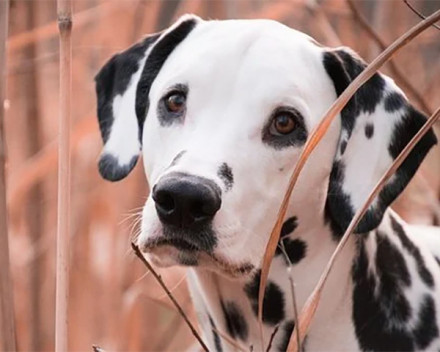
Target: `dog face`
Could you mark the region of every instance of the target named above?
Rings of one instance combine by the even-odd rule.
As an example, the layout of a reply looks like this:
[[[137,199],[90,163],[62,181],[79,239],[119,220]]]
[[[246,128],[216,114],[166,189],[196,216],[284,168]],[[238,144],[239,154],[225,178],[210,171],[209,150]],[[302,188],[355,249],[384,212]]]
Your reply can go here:
[[[125,177],[133,168],[142,148],[145,171],[152,190],[143,210],[141,232],[137,242],[158,266],[177,265],[202,266],[229,276],[245,275],[259,266],[290,175],[308,136],[335,99],[364,68],[364,63],[346,49],[332,50],[322,47],[305,35],[272,21],[203,21],[196,17],[186,16],[162,33],[151,36],[111,59],[97,75],[98,114],[102,136],[105,144],[99,165],[102,177],[115,181]],[[376,74],[353,98],[335,122],[308,163],[294,192],[292,204],[293,211],[325,215],[336,239],[347,226],[356,209],[360,206],[378,179],[426,119],[410,106],[398,88],[387,77]],[[358,228],[359,233],[368,231],[379,224],[386,208],[402,190],[435,140],[431,132],[423,140],[371,207]]]

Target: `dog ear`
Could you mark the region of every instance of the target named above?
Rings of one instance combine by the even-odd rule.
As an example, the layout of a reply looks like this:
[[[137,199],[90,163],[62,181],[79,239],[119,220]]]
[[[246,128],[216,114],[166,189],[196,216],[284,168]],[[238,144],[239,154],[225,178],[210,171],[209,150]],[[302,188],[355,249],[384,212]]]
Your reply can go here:
[[[200,19],[195,16],[184,16],[168,29],[162,33],[151,35],[124,51],[113,56],[101,69],[95,78],[97,99],[97,112],[100,130],[104,145],[98,165],[101,176],[109,181],[117,181],[126,177],[135,166],[141,149],[143,124],[148,111],[149,101],[148,95],[152,84],[164,63],[173,50],[180,44],[191,31]]]
[[[377,73],[360,88],[341,112],[341,131],[337,149],[330,177],[325,212],[336,238],[340,237],[348,226],[357,209],[361,207],[373,188],[398,155],[426,121],[426,117],[410,105],[402,92],[388,76]],[[427,153],[436,142],[436,137],[431,129],[415,147],[394,175],[387,183],[369,208],[356,229],[357,234],[370,231],[379,225],[387,208],[403,190],[414,175]],[[324,66],[333,83],[338,97],[345,89],[365,68],[366,64],[348,49],[342,48],[331,51],[325,51],[323,59]]]

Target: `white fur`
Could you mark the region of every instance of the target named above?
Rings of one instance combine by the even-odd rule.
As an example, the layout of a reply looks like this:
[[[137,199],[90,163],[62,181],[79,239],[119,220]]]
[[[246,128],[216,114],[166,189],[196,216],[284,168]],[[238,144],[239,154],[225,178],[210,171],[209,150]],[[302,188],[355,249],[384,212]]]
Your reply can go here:
[[[276,150],[262,143],[262,130],[274,108],[280,105],[290,105],[301,112],[309,134],[336,98],[334,87],[322,64],[322,55],[325,49],[316,45],[308,36],[272,21],[200,21],[187,37],[169,56],[155,80],[149,94],[150,106],[143,130],[143,157],[146,174],[152,188],[165,174],[178,171],[208,178],[222,185],[217,173],[219,165],[226,161],[234,173],[234,187],[229,193],[223,187],[222,206],[214,220],[214,229],[218,235],[218,244],[214,253],[229,263],[237,265],[246,262],[260,268],[264,251],[291,173],[301,151],[299,146]],[[300,218],[299,228],[292,235],[307,242],[307,256],[293,268],[298,303],[301,308],[317,282],[336,245],[324,220],[324,205],[327,193],[329,175],[335,155],[344,160],[355,160],[347,171],[344,190],[353,195],[352,204],[357,208],[392,161],[391,157],[382,155],[380,150],[386,150],[393,123],[402,117],[398,111],[388,121],[374,120],[376,134],[368,141],[363,133],[350,143],[342,158],[336,151],[340,130],[340,122],[337,118],[307,163],[293,192],[288,212]],[[351,263],[357,251],[352,237],[332,271],[307,340],[307,350],[326,351],[335,350],[359,350],[351,318],[352,298]],[[220,330],[224,330],[218,297],[236,302],[244,313],[249,326],[248,344],[237,341],[246,350],[250,344],[260,351],[258,322],[242,289],[249,278],[232,278],[211,264],[201,262],[201,266],[190,270],[189,281],[194,302],[205,336],[213,342],[207,311],[215,320]],[[178,82],[188,84],[187,112],[183,123],[161,128],[157,117],[157,104],[167,90]],[[134,84],[139,78],[139,71],[133,78],[129,89],[113,103],[114,111],[118,111],[113,128],[128,134],[136,128],[135,121],[123,122],[118,118],[123,114],[134,115]],[[137,242],[141,245],[162,235],[162,226],[156,214],[153,200],[150,195],[143,210],[142,230]],[[285,262],[282,257],[276,257],[269,276],[285,293],[287,317],[293,318],[293,308]],[[129,162],[128,156],[140,148],[137,141],[128,141],[111,133],[105,152],[118,150],[121,164]],[[177,264],[175,251],[149,254],[157,265],[169,266]],[[425,289],[416,283],[406,293],[415,305]],[[415,262],[396,241],[395,245],[405,254],[411,275],[415,273]],[[377,245],[371,238],[367,244],[369,258],[374,258]],[[432,250],[414,236],[414,242],[419,243],[424,257]],[[183,150],[187,151],[175,166],[170,166],[172,159]],[[264,326],[264,338],[267,343],[274,327]],[[440,244],[440,240],[428,235],[425,242]],[[366,163],[378,165],[367,174],[364,167]],[[429,268],[438,272],[434,259],[427,261]],[[381,225],[386,233],[390,226],[386,217]],[[223,350],[233,350],[232,346],[222,339]],[[359,121],[366,121],[374,116],[360,116]],[[279,334],[274,341],[274,346],[281,340]],[[387,81],[387,88],[392,89],[393,82]],[[354,129],[364,129],[363,122]],[[381,104],[376,109],[385,109]]]

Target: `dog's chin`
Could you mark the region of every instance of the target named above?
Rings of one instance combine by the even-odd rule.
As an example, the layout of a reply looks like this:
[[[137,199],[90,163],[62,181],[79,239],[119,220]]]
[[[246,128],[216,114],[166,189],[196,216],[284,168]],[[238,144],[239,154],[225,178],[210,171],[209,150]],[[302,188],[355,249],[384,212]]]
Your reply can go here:
[[[250,275],[254,271],[254,266],[250,263],[232,263],[217,255],[196,248],[191,244],[181,241],[174,242],[169,240],[164,241],[156,240],[147,243],[142,246],[142,250],[151,260],[153,264],[159,267],[183,266],[192,267],[213,271],[223,276],[230,278],[241,278]]]

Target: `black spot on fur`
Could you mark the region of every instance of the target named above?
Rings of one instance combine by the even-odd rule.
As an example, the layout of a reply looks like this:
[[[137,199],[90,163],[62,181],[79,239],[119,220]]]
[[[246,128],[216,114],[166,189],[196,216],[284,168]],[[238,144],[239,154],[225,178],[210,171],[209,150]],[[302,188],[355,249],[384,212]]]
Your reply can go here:
[[[288,218],[283,224],[281,229],[280,238],[281,239],[283,239],[293,233],[296,229],[298,225],[298,220],[296,216],[295,216]]]
[[[365,134],[368,139],[371,139],[374,133],[374,125],[370,124],[367,124],[365,127]]]
[[[295,264],[299,262],[306,256],[306,252],[307,246],[305,242],[299,239],[295,239],[291,240],[286,238],[283,242],[285,250],[291,264]]]
[[[329,184],[328,194],[325,206],[325,217],[326,221],[330,226],[333,238],[337,241],[342,237],[346,227],[341,226],[341,223],[348,225],[354,215],[354,211],[351,205],[350,197],[343,192],[343,187],[345,166],[342,161],[335,161],[330,176],[331,181]],[[334,209],[338,209],[338,218],[341,219],[336,222],[333,213]]]
[[[404,258],[402,254],[383,233],[377,232],[376,267],[377,275],[379,276],[381,287],[386,295],[390,294],[403,295],[401,288],[403,286],[407,287],[411,285],[411,278]],[[409,315],[409,311],[402,314],[402,320],[407,319]]]
[[[392,227],[394,231],[398,236],[404,248],[413,256],[415,260],[417,265],[417,269],[420,276],[423,281],[428,287],[433,288],[434,286],[434,280],[432,275],[430,271],[428,270],[418,247],[409,239],[400,223],[398,223],[396,219],[392,216],[390,216]]]
[[[295,264],[305,257],[306,251],[307,246],[305,242],[299,239],[291,239],[287,237],[297,228],[298,224],[298,220],[296,216],[293,216],[285,221],[283,224],[280,235],[280,240],[275,255],[283,255],[282,247],[280,246],[284,245],[284,248],[289,259],[292,264]]]
[[[137,163],[138,155],[134,156],[128,164],[120,166],[117,158],[110,154],[103,154],[100,158],[98,165],[99,172],[104,179],[114,182],[122,179],[127,176]]]
[[[244,341],[246,341],[248,334],[248,326],[246,321],[240,309],[236,303],[232,302],[225,302],[221,301],[221,305],[223,312],[225,318],[226,326],[228,332],[232,338],[239,338]]]
[[[219,178],[223,181],[225,185],[226,191],[228,191],[232,188],[234,181],[232,170],[228,164],[223,162],[219,169],[217,175],[218,173]]]
[[[105,143],[108,139],[114,119],[112,106],[115,96],[123,94],[127,89],[129,83],[133,75],[139,68],[139,63],[145,54],[147,48],[155,42],[160,35],[156,34],[148,37],[124,51],[112,57],[101,69],[95,78],[97,99],[97,112],[102,139]]]
[[[347,145],[347,141],[345,140],[344,139],[341,143],[340,148],[340,152],[342,156],[345,152]]]
[[[166,60],[173,51],[188,35],[196,25],[196,19],[189,19],[182,22],[176,27],[159,40],[150,53],[147,59],[137,87],[135,108],[139,126],[139,140],[142,140],[142,130],[149,106],[149,94],[151,86]]]
[[[435,258],[435,260],[440,267],[440,257],[439,259],[436,255]]]
[[[419,349],[424,349],[428,347],[432,340],[439,336],[439,332],[436,319],[436,315],[435,304],[433,299],[430,295],[425,295],[423,302],[422,302],[418,317],[418,321],[416,326],[414,330],[414,335]]]
[[[211,316],[207,316],[209,317],[209,321],[210,323],[213,336],[214,343],[216,350],[216,352],[221,352],[223,351],[222,347],[221,340],[217,332],[216,326]]]
[[[287,349],[295,324],[293,320],[288,320],[283,326],[283,333],[278,346],[278,351],[283,352],[287,351]]]
[[[374,274],[369,271],[369,264],[364,242],[359,242],[359,253],[352,269],[352,277],[354,285],[353,296],[353,318],[357,339],[363,351],[409,351],[415,349],[413,334],[409,329],[407,323],[411,313],[411,309],[402,289],[410,284],[410,277],[404,260],[402,256],[386,237],[380,236],[377,241],[377,254],[376,258],[377,282]]]
[[[263,322],[269,325],[275,325],[281,322],[285,317],[285,307],[284,295],[280,288],[274,283],[268,280],[266,287],[263,308]],[[254,277],[249,283],[245,285],[244,289],[251,303],[255,315],[257,316],[258,312],[258,292],[261,275],[261,271],[258,271]]]
[[[385,97],[384,103],[385,111],[391,113],[396,111],[400,109],[406,105],[407,104],[405,99],[400,93],[394,92]]]

